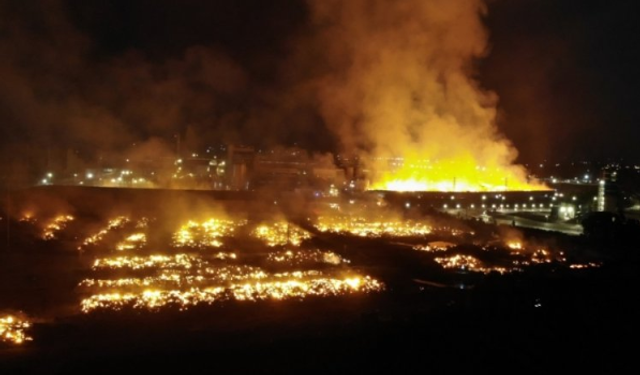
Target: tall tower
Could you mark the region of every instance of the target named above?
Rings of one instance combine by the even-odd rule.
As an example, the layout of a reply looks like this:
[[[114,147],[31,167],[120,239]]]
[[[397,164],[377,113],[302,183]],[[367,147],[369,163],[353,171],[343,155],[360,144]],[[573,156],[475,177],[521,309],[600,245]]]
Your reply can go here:
[[[602,211],[613,212],[617,212],[620,210],[621,194],[617,181],[618,174],[617,170],[611,170],[605,169],[603,172],[603,177],[599,186],[598,198],[600,199],[602,193]],[[598,201],[599,207],[600,210],[600,201]]]
[[[604,179],[600,179],[598,187],[597,200],[597,209],[596,207],[597,212],[604,212],[605,210],[605,195],[606,183]]]

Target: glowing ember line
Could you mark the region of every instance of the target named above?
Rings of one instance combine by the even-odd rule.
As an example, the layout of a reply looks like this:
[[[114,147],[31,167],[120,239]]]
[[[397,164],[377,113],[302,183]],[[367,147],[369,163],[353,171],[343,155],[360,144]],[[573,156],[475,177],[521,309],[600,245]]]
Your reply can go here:
[[[177,254],[172,256],[158,255],[153,255],[141,257],[129,257],[125,256],[112,258],[102,258],[96,259],[93,265],[93,269],[118,269],[127,268],[135,270],[147,268],[161,267],[164,268],[181,268],[188,269],[198,265],[202,264],[201,258],[184,254]]]
[[[571,264],[569,267],[572,269],[581,269],[596,268],[600,267],[600,264],[591,262],[590,263],[582,264]]]
[[[334,217],[323,216],[318,218],[316,227],[319,231],[323,232],[344,233],[364,237],[380,237],[384,236],[397,237],[423,236],[431,233],[432,229],[430,225],[423,223],[411,221],[386,220],[374,221],[359,217],[354,218],[334,216]]]
[[[292,265],[297,265],[307,263],[324,263],[336,265],[341,264],[346,264],[350,263],[348,260],[333,252],[316,250],[299,250],[297,251],[288,250],[267,254],[267,260],[269,261],[279,263],[286,263]]]
[[[417,245],[413,246],[414,251],[415,250],[427,252],[437,252],[446,251],[450,248],[455,246],[455,244],[447,242],[441,241],[433,241],[426,245]]]
[[[293,298],[304,298],[310,296],[334,296],[348,293],[377,291],[382,289],[382,284],[375,280],[368,277],[363,277],[356,276],[341,279],[331,278],[323,278],[308,280],[289,280],[263,283],[259,282],[251,284],[235,285],[230,288],[231,292],[235,300],[244,301],[253,301],[269,299],[274,299],[279,300]]]
[[[467,271],[486,273],[495,272],[502,274],[514,271],[520,271],[520,268],[492,267],[487,267],[475,257],[467,255],[456,255],[449,257],[438,257],[434,260],[446,269],[457,269]]]
[[[97,309],[106,309],[119,310],[126,307],[130,307],[136,309],[143,309],[156,310],[161,307],[169,305],[177,306],[181,309],[186,309],[187,307],[203,303],[210,304],[217,300],[224,291],[222,288],[209,288],[202,290],[197,288],[193,288],[187,291],[171,290],[167,291],[153,290],[147,290],[141,293],[127,293],[123,294],[117,293],[94,295],[81,301],[81,309],[85,314]]]
[[[268,273],[261,269],[256,267],[246,266],[225,266],[219,268],[207,267],[200,273],[196,275],[186,274],[178,270],[163,270],[160,275],[153,277],[112,279],[86,279],[79,283],[79,287],[88,288],[125,288],[130,289],[154,287],[163,289],[187,286],[221,284],[228,285],[234,282],[244,282],[254,280],[279,279],[287,279],[294,278],[298,279],[318,277],[323,274],[319,271],[314,270],[304,271],[296,271],[276,273]]]
[[[118,310],[125,308],[156,310],[161,307],[174,306],[182,310],[198,304],[212,304],[217,301],[227,300],[244,301],[254,301],[272,299],[279,300],[295,298],[303,298],[311,296],[334,296],[353,293],[365,293],[382,290],[383,284],[369,277],[352,276],[343,278],[318,278],[309,280],[289,279],[281,281],[257,282],[238,284],[232,284],[227,287],[192,288],[186,291],[174,290],[157,290],[151,289],[138,293],[120,293],[98,294],[92,296],[81,301],[81,310],[86,313],[99,309],[107,309]]]
[[[136,233],[129,236],[123,241],[116,245],[116,250],[120,251],[137,249],[143,247],[146,243],[146,233]]]
[[[124,216],[120,216],[109,221],[106,227],[95,234],[87,238],[83,241],[82,245],[78,247],[78,250],[82,250],[85,246],[95,245],[102,240],[104,236],[108,234],[110,231],[121,228],[131,220]]]
[[[57,217],[44,228],[43,239],[47,240],[51,240],[55,239],[57,233],[64,229],[66,227],[67,223],[74,220],[74,217],[69,215],[61,215]]]

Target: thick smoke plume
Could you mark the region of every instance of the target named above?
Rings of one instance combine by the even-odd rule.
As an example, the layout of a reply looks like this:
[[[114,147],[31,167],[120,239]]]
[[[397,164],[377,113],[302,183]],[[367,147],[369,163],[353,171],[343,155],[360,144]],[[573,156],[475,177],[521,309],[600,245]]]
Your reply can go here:
[[[481,190],[493,188],[527,188],[524,168],[512,165],[518,153],[509,141],[502,136],[495,125],[497,97],[494,93],[481,88],[475,78],[474,63],[485,55],[487,47],[487,33],[481,20],[486,10],[484,2],[479,0],[385,1],[381,0],[309,1],[312,13],[313,37],[301,41],[302,51],[297,62],[310,72],[321,58],[325,66],[310,84],[316,91],[319,110],[327,125],[337,135],[344,152],[364,155],[374,169],[383,172],[373,179],[374,188],[404,189],[403,182],[420,182],[423,175],[428,174],[428,187],[440,190]]]

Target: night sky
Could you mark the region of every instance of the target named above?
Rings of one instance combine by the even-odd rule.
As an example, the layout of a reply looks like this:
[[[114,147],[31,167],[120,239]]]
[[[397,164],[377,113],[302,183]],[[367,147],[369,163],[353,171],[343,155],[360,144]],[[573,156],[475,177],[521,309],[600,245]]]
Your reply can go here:
[[[337,151],[340,142],[322,118],[313,99],[297,100],[306,94],[291,89],[302,75],[309,75],[314,64],[292,65],[308,37],[313,34],[308,3],[303,0],[170,1],[166,0],[111,1],[58,0],[42,1],[0,0],[0,150],[3,168],[10,164],[38,171],[48,155],[71,149],[87,159],[117,153],[171,151],[173,135],[180,134],[186,147],[194,149],[226,141],[261,146],[297,144],[315,151]],[[481,87],[498,95],[498,127],[519,150],[519,162],[623,158],[639,160],[637,143],[640,138],[638,100],[638,26],[632,1],[548,0],[491,0],[483,20],[490,36],[485,57],[474,62],[472,74]]]

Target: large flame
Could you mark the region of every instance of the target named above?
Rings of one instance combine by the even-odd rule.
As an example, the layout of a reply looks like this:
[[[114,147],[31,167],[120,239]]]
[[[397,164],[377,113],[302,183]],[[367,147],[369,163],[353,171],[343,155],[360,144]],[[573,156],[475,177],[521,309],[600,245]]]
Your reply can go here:
[[[346,153],[358,153],[369,171],[370,189],[413,191],[421,190],[454,191],[521,190],[527,191],[544,189],[543,185],[529,180],[525,168],[514,163],[518,153],[509,140],[502,135],[496,125],[498,95],[481,87],[475,74],[475,63],[487,53],[487,33],[481,19],[487,10],[483,0],[418,0],[396,1],[372,0],[327,0],[310,3],[320,45],[312,44],[325,56],[328,69],[316,82],[322,117],[338,137]],[[318,58],[317,52],[312,60],[315,64]]]
[[[397,164],[388,170],[377,174],[374,181],[368,188],[372,190],[385,190],[406,192],[419,191],[466,192],[501,191],[536,191],[549,189],[545,186],[535,181],[527,178],[523,169],[516,166],[511,166],[507,168],[495,167],[491,168],[475,165],[473,160],[465,162],[456,160],[444,162],[430,163],[426,161],[406,161],[399,158],[390,164]]]

